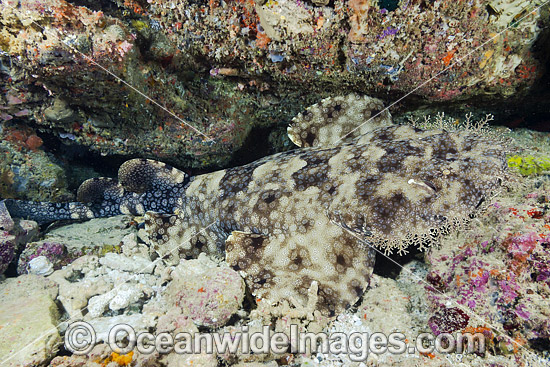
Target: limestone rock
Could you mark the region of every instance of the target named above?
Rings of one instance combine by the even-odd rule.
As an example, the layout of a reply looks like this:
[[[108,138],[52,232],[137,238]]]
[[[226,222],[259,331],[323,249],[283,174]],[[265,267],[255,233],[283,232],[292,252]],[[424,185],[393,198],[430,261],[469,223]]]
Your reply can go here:
[[[167,287],[165,295],[175,306],[186,308],[190,311],[190,316],[197,325],[211,327],[217,327],[225,324],[240,308],[244,297],[245,286],[242,278],[237,272],[227,266],[218,266],[214,262],[207,260],[206,256],[202,255],[196,260],[183,261],[172,271],[173,282]]]
[[[52,282],[42,277],[34,275],[24,275],[17,278],[10,278],[0,284],[0,328],[0,365],[5,366],[35,366],[43,364],[55,355],[61,342],[61,338],[57,329],[59,318],[57,307],[54,300],[57,295],[57,286]]]
[[[130,217],[123,215],[110,218],[98,218],[82,223],[75,223],[55,229],[45,235],[43,242],[58,243],[64,244],[67,248],[67,253],[76,253],[80,251],[81,255],[90,253],[99,254],[103,252],[110,252],[120,245],[122,239],[126,235],[136,231],[129,225]]]

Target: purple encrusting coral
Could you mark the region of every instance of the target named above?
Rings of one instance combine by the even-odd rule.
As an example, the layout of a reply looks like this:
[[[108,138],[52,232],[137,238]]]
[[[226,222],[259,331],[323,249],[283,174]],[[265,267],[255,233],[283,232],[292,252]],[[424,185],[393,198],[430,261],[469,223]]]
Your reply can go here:
[[[532,199],[538,196],[526,195],[524,203],[511,208],[499,204],[491,206],[484,219],[494,222],[489,224],[497,232],[488,240],[486,229],[469,233],[466,237],[445,240],[441,248],[430,251],[427,255],[427,260],[433,267],[425,280],[430,284],[427,288],[429,301],[433,310],[433,314],[428,323],[434,333],[451,332],[472,328],[492,329],[496,336],[489,341],[508,351],[517,349],[518,345],[550,338],[548,295],[550,291],[550,228],[548,215],[537,215],[545,210],[540,208],[546,204]],[[448,300],[455,300],[459,307],[449,307]],[[499,334],[494,328],[507,332],[506,336]]]
[[[463,311],[458,308],[454,307],[455,308],[443,308],[435,313],[429,320],[428,323],[429,326],[435,335],[438,335],[442,333],[451,333],[458,330],[464,329],[468,324],[469,320],[469,316]]]
[[[399,28],[397,28],[389,27],[385,29],[379,37],[380,40],[385,38],[385,37],[397,34],[397,33],[399,30]]]
[[[60,243],[55,243],[46,242],[34,244],[32,243],[27,246],[26,251],[22,253],[20,257],[17,270],[18,274],[27,274],[28,263],[35,258],[39,256],[45,256],[48,260],[54,264],[54,269],[59,269],[67,253],[64,245]],[[38,245],[35,250],[30,250],[37,245]]]
[[[0,274],[3,274],[14,259],[18,248],[19,247],[25,244],[35,236],[38,232],[38,226],[36,222],[25,220],[18,220],[11,223],[11,228],[8,230],[0,231]]]
[[[0,234],[0,274],[4,273],[9,265],[13,259],[15,254],[16,245],[15,240],[15,236],[11,235],[6,231],[2,231]]]

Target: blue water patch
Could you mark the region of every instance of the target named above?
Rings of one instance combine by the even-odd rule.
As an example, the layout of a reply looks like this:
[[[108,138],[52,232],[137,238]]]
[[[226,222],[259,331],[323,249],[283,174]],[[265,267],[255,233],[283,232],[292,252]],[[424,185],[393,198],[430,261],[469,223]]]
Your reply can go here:
[[[399,0],[379,0],[378,3],[380,9],[385,9],[389,11],[393,11],[398,8],[399,4]]]

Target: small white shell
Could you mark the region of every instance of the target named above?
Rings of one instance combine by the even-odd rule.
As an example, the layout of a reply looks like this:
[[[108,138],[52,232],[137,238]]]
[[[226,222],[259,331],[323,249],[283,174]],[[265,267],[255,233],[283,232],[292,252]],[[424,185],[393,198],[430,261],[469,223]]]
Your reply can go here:
[[[53,273],[54,269],[53,270],[53,265],[47,257],[43,256],[39,256],[29,261],[27,266],[27,270],[29,274],[31,274],[47,276]]]

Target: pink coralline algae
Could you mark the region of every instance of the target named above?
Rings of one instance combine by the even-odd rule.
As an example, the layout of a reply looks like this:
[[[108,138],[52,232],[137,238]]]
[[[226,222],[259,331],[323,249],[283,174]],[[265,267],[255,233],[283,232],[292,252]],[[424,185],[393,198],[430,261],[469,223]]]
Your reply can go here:
[[[456,239],[445,241],[442,247],[429,252],[427,258],[433,268],[427,276],[429,300],[433,309],[433,315],[429,321],[430,328],[436,333],[455,331],[482,325],[491,329],[495,326],[507,335],[496,333],[492,342],[504,352],[517,349],[519,343],[539,343],[550,338],[548,295],[550,291],[550,233],[549,216],[546,214],[534,216],[529,214],[536,210],[545,213],[545,204],[535,199],[541,195],[534,196],[525,196],[526,202],[512,208],[500,204],[492,205],[486,217],[497,218],[497,224],[492,226],[499,229],[498,234],[489,239],[481,232],[468,237],[463,243],[457,244]],[[449,300],[456,300],[456,307],[449,308],[448,304]]]
[[[5,272],[12,261],[14,260],[16,252],[19,247],[23,246],[38,233],[38,226],[36,222],[25,220],[20,220],[11,224],[11,228],[8,230],[4,230],[0,231],[0,275]]]
[[[466,313],[458,308],[454,307],[455,308],[443,308],[435,313],[429,320],[428,324],[436,336],[442,333],[450,333],[464,329],[468,325],[469,317]]]
[[[56,270],[67,263],[67,255],[65,245],[59,243],[42,242],[44,243],[29,243],[19,258],[17,270],[18,274],[26,274],[28,269],[28,263],[33,259],[39,256],[45,256],[49,261],[53,263]]]
[[[0,234],[0,274],[4,273],[13,259],[14,259],[16,246],[15,236],[11,235],[6,231],[2,231]]]

